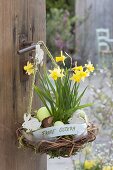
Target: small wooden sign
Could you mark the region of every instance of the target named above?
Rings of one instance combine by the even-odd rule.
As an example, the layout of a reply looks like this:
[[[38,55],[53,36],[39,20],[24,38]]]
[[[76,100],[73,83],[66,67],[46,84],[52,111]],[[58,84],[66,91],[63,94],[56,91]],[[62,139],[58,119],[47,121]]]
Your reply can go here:
[[[70,135],[74,135],[78,137],[78,136],[82,135],[86,135],[87,133],[87,124],[85,123],[81,124],[68,124],[61,126],[55,126],[41,129],[34,132],[33,133],[33,137],[36,139],[34,140],[40,141],[38,140],[49,139],[54,138],[60,136]]]

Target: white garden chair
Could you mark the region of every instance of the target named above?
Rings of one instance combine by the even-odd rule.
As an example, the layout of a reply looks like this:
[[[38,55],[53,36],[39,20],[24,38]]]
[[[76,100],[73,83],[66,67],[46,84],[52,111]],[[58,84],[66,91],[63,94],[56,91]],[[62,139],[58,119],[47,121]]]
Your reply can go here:
[[[113,53],[112,48],[113,39],[110,39],[109,29],[99,28],[100,29],[96,29],[97,40],[98,52],[100,56],[100,52],[102,54],[109,54]]]
[[[111,68],[113,61],[113,46],[112,42],[113,44],[113,39],[110,39],[110,36],[109,29],[99,28],[101,29],[96,29],[97,40],[98,56],[98,61],[99,67],[101,67],[105,66],[109,68]]]

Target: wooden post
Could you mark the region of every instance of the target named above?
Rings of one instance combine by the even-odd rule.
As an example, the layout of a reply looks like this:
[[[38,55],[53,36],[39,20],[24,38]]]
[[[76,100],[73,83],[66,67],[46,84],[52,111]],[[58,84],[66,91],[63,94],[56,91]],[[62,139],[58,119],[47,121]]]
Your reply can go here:
[[[46,170],[46,155],[35,155],[35,153],[29,150],[22,150],[17,148],[16,137],[15,133],[18,122],[22,122],[24,112],[26,112],[28,101],[29,92],[30,86],[30,80],[23,80],[21,74],[20,76],[21,70],[21,62],[28,58],[29,54],[27,53],[26,55],[20,56],[16,53],[19,48],[19,41],[21,41],[24,36],[26,40],[36,42],[37,40],[41,40],[45,41],[45,20],[46,16],[45,11],[45,0],[10,0],[6,1],[2,0],[0,2],[0,170]]]

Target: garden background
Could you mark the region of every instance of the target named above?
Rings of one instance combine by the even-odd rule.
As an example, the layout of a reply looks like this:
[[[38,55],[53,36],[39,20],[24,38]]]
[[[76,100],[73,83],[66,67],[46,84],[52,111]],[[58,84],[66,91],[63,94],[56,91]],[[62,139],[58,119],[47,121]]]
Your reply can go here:
[[[93,106],[85,110],[90,120],[97,124],[99,128],[99,132],[97,138],[93,144],[88,145],[84,150],[75,156],[70,158],[51,159],[50,160],[48,156],[48,169],[51,170],[53,169],[58,170],[73,170],[77,169],[82,170],[82,169],[101,170],[101,169],[108,170],[112,170],[113,166],[113,94],[113,71],[112,67],[113,57],[113,45],[112,41],[113,35],[113,20],[112,22],[113,15],[112,8],[113,4],[112,0],[99,0],[101,1],[95,0],[96,1],[90,0],[58,0],[54,1],[50,0],[46,0],[47,20],[47,45],[54,56],[58,56],[61,50],[62,50],[69,54],[73,59],[73,66],[77,60],[78,65],[82,65],[89,60],[95,65],[95,72],[93,76],[81,84],[81,88],[88,86],[88,92],[86,93],[82,102],[93,102]],[[97,34],[98,30],[102,31],[108,31],[109,37],[106,39],[105,35],[102,35],[104,39],[100,39],[104,42],[103,46],[98,40],[98,36]],[[47,57],[47,66],[50,67],[49,60]],[[67,60],[67,67],[71,62]]]

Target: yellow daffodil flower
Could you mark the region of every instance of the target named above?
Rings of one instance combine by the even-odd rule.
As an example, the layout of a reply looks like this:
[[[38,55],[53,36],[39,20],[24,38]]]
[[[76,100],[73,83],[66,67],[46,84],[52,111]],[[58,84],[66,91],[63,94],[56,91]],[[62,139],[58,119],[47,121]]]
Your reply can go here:
[[[102,170],[112,170],[113,168],[110,166],[104,166]]]
[[[84,163],[84,168],[88,170],[89,170],[95,166],[95,161],[93,160],[86,160]]]
[[[28,75],[34,74],[34,68],[33,64],[28,61],[26,66],[24,66],[24,69]]]
[[[84,81],[84,79],[88,76],[87,72],[81,71],[80,74],[82,80]]]
[[[71,69],[76,73],[78,71],[83,71],[83,67],[81,66],[76,66],[73,68]]]
[[[81,77],[76,74],[72,74],[74,75],[69,79],[72,80],[78,83],[81,81]]]
[[[79,71],[75,73],[74,73],[72,77],[70,79],[78,83],[82,80],[85,81],[83,80],[87,77],[87,73],[83,71]]]
[[[66,58],[63,54],[62,50],[61,52],[61,56],[57,56],[56,58],[56,62],[63,62],[64,64],[64,61]]]
[[[63,71],[65,70],[63,70],[58,67],[59,68],[54,68],[54,70],[49,70],[50,74],[51,72],[50,77],[51,77],[55,80],[56,80],[60,77],[61,78],[64,76]]]
[[[90,72],[87,70],[85,71],[87,75],[87,77],[90,76]]]
[[[90,60],[87,65],[86,63],[85,66],[87,70],[85,71],[93,72],[95,68],[94,69],[93,63],[92,65]]]

